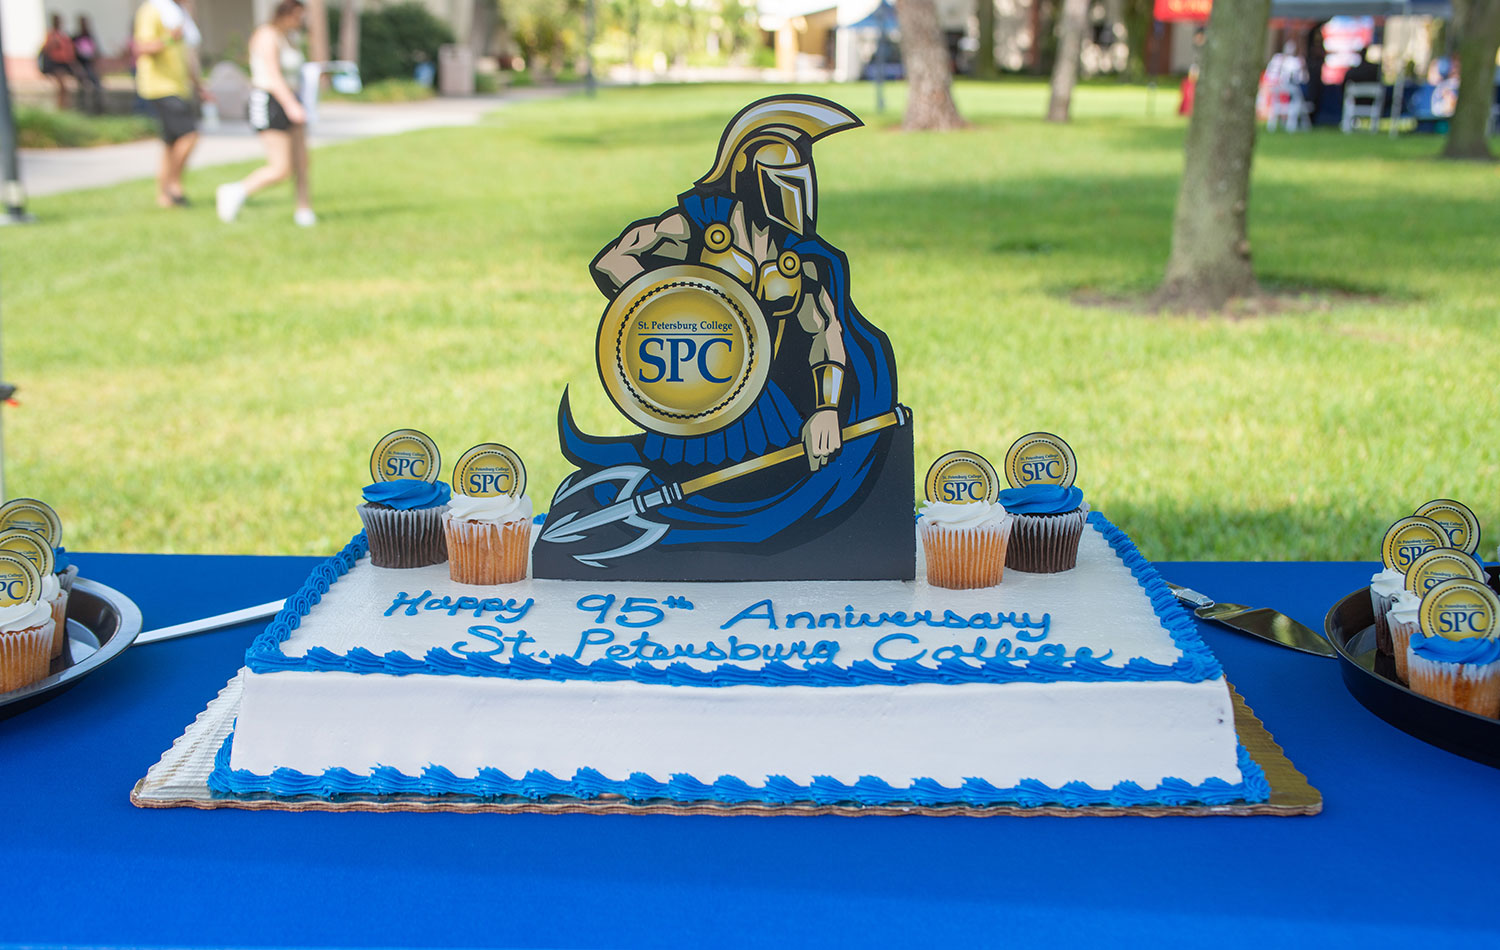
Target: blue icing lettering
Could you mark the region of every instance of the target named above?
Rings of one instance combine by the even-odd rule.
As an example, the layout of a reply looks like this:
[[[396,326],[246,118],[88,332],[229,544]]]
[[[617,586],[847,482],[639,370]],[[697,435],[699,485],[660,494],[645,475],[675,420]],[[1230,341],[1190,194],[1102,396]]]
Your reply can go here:
[[[877,661],[888,663],[895,663],[905,661],[916,661],[926,655],[927,651],[924,649],[911,656],[901,657],[893,657],[885,655],[884,649],[887,644],[897,641],[904,641],[914,646],[920,645],[920,639],[910,634],[900,633],[894,633],[878,639],[872,648],[872,654]]]
[[[779,629],[775,617],[774,607],[770,599],[766,599],[757,602],[743,609],[727,622],[721,625],[721,629],[726,630],[738,623],[747,620],[758,619],[766,621],[768,628],[774,630]]]

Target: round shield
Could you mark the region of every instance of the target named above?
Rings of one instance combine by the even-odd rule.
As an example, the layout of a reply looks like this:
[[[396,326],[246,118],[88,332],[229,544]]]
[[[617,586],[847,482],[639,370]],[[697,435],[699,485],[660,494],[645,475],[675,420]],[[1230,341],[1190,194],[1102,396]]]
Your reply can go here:
[[[771,358],[769,331],[761,308],[745,287],[721,271],[704,265],[682,264],[645,272],[629,282],[609,305],[600,324],[597,342],[598,369],[607,394],[623,414],[649,431],[678,436],[704,435],[739,419],[760,394],[766,382]]]

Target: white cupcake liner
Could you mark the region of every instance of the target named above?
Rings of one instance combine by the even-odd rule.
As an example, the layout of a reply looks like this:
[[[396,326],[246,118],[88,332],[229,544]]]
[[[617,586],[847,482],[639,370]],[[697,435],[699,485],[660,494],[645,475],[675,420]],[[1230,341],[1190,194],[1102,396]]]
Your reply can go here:
[[[1078,546],[1080,542],[1089,506],[1085,503],[1073,511],[1059,514],[1035,514],[1011,513],[1015,520],[1005,565],[1014,570],[1032,573],[1057,573],[1076,567]]]
[[[928,584],[951,589],[971,589],[995,586],[1001,582],[1007,559],[1007,548],[1013,529],[1013,518],[1006,516],[994,522],[971,528],[948,527],[923,519],[920,523],[920,533],[923,544]]]
[[[51,605],[52,611],[52,619],[55,627],[53,641],[51,646],[50,659],[54,659],[62,655],[68,641],[66,626],[66,611],[70,590],[60,587],[59,592],[53,600]]]
[[[406,510],[362,504],[357,507],[365,527],[372,565],[388,568],[413,568],[443,563],[447,558],[442,521],[447,505]]]
[[[525,518],[507,522],[475,521],[453,518],[451,514],[444,517],[444,523],[450,578],[459,583],[478,585],[494,585],[512,583],[526,579],[532,523]]]
[[[62,589],[66,592],[71,592],[74,582],[78,575],[78,566],[70,564],[65,570],[57,573],[57,578]]]
[[[1492,717],[1500,717],[1500,661],[1484,664],[1452,663],[1432,660],[1417,654],[1408,641],[1405,653],[1410,688],[1419,694],[1477,714]]]
[[[1392,641],[1387,616],[1393,605],[1395,598],[1394,594],[1387,596],[1379,594],[1372,588],[1370,592],[1375,626],[1377,651],[1386,655],[1393,655]]]
[[[1388,619],[1388,628],[1398,679],[1404,684],[1409,684],[1409,646],[1412,636],[1420,632],[1420,624],[1416,621],[1405,623],[1392,619]]]
[[[0,632],[0,693],[20,689],[47,676],[50,668],[55,624],[50,617],[37,626],[10,632]]]

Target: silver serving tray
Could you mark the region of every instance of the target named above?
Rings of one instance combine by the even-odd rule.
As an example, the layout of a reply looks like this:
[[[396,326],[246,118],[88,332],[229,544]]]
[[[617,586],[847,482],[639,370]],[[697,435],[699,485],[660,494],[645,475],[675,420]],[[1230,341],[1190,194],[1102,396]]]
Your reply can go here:
[[[54,660],[48,676],[23,688],[0,694],[0,720],[9,717],[55,697],[123,652],[142,630],[142,615],[136,604],[122,593],[103,584],[80,577],[74,581],[67,605],[67,623],[68,643],[61,656]]]

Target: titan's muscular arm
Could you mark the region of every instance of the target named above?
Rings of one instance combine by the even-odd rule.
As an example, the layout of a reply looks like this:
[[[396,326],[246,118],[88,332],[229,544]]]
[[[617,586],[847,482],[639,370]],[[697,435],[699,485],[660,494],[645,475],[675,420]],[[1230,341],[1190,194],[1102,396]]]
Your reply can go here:
[[[802,434],[810,469],[815,472],[841,448],[841,437],[837,407],[837,391],[842,385],[844,368],[847,362],[842,330],[831,295],[819,281],[815,266],[804,262],[804,279],[816,286],[816,293],[807,293],[796,316],[801,326],[813,336],[808,359],[818,393],[819,404],[825,404],[809,416]],[[826,364],[834,364],[836,371]]]
[[[655,219],[637,223],[626,230],[615,243],[602,250],[591,265],[592,276],[602,292],[612,300],[626,283],[647,269],[642,258],[655,257],[681,261],[686,258],[690,233],[688,222],[680,212],[673,211]]]

